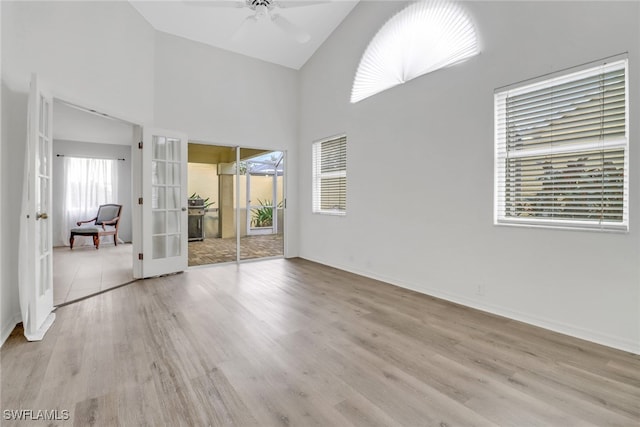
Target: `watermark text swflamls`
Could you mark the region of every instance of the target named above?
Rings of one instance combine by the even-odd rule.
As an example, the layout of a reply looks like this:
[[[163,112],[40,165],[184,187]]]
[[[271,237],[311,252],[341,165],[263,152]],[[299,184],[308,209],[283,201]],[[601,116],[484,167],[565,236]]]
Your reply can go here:
[[[65,421],[70,419],[70,415],[69,410],[60,410],[56,409],[52,410],[43,410],[23,409],[11,410],[7,409],[3,411],[3,419],[9,421]]]

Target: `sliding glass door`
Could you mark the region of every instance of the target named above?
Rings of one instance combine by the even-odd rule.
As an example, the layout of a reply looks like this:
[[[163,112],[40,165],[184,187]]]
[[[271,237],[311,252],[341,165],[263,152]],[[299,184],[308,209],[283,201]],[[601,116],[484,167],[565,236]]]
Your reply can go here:
[[[197,266],[284,255],[284,152],[279,151],[189,143],[188,181],[189,205],[189,266]]]
[[[240,260],[284,256],[284,151],[266,151],[259,154],[245,157],[243,161],[243,173],[238,176],[239,187],[241,191],[239,217],[241,226],[240,235]]]

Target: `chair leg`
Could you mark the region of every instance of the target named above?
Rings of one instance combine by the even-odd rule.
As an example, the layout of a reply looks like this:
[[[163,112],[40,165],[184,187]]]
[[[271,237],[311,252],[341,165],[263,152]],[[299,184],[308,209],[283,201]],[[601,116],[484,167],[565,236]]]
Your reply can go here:
[[[69,241],[70,243],[70,249],[73,249],[74,240],[74,236],[73,233],[70,237]]]
[[[97,249],[99,249],[99,244],[100,242],[99,237],[98,235],[94,235],[93,237],[93,241],[96,248]]]

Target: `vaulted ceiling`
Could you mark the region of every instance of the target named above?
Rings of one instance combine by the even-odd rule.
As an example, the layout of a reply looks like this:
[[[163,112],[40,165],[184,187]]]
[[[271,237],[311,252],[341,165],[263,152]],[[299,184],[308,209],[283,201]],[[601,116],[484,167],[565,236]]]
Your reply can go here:
[[[132,5],[156,30],[172,34],[251,57],[299,70],[356,5],[359,0],[337,0],[324,2],[312,1],[282,1],[282,5],[295,6],[278,8],[276,0],[248,0],[248,4],[265,2],[276,6],[264,17],[253,18],[257,13],[248,7],[232,7],[245,5],[245,1],[208,0],[198,1],[131,1]],[[306,43],[299,43],[291,33],[283,30],[288,22],[311,37]],[[273,18],[279,15],[286,22],[278,27]]]

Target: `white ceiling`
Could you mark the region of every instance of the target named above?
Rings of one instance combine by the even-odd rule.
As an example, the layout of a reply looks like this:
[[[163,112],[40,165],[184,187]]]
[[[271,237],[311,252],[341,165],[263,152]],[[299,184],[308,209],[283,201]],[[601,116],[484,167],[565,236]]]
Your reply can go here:
[[[267,20],[260,20],[238,39],[231,39],[247,16],[254,14],[252,10],[245,8],[231,8],[198,6],[196,2],[175,1],[129,1],[156,30],[172,34],[234,52],[291,68],[299,70],[356,5],[359,0],[335,0],[325,4],[306,5],[302,7],[288,8],[279,8],[276,12],[310,34],[312,38],[306,43],[300,44]]]

